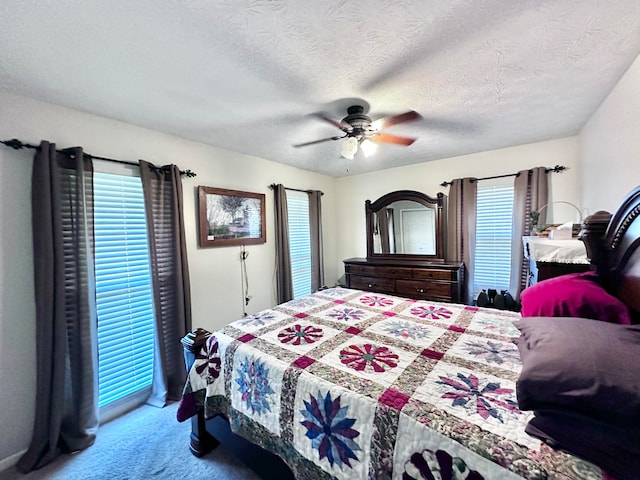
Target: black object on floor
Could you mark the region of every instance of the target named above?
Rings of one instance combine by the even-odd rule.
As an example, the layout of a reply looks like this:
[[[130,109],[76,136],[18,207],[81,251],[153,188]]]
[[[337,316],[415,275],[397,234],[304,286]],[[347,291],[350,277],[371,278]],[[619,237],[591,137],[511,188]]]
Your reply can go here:
[[[501,290],[499,294],[496,289],[482,289],[475,302],[478,307],[496,308],[496,309],[517,311],[518,307],[511,294],[506,290]]]

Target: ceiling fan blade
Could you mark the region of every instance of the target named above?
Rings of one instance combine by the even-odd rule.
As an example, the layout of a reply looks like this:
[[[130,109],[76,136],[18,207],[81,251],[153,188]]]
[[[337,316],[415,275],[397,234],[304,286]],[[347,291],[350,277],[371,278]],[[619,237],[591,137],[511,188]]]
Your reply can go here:
[[[417,120],[422,118],[420,114],[412,110],[411,110],[404,113],[392,116],[379,119],[373,122],[373,125],[379,130],[381,130],[397,124]]]
[[[332,136],[334,137],[330,137],[314,141],[312,141],[294,145],[292,146],[296,148],[315,144],[320,143],[327,141],[334,140],[338,140],[342,138],[344,138],[344,136]]]
[[[416,138],[411,138],[392,135],[381,133],[374,136],[373,140],[377,142],[389,143],[394,144],[408,146],[415,142]]]
[[[331,118],[326,114],[322,112],[317,112],[312,114],[310,114],[335,126],[341,130],[346,132],[348,130],[349,126],[345,125],[342,123]]]

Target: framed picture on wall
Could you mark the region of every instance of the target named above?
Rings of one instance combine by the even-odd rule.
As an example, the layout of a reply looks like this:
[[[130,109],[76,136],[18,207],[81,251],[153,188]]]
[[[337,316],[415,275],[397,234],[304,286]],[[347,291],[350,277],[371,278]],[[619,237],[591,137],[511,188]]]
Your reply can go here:
[[[231,246],[266,243],[265,195],[263,194],[202,186],[198,186],[199,206],[199,247]]]

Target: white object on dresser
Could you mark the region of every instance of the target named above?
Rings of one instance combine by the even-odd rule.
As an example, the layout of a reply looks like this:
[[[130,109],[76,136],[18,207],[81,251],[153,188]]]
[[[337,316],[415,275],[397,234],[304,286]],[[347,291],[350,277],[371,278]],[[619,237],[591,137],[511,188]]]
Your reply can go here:
[[[570,263],[574,264],[589,264],[584,243],[578,239],[555,240],[543,237],[533,236],[523,236],[524,253],[526,258],[538,262]]]

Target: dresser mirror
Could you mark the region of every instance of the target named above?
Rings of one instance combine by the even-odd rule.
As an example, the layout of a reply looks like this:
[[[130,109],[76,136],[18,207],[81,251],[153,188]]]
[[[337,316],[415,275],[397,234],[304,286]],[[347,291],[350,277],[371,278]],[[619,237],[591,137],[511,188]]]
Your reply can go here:
[[[372,202],[368,200],[365,203],[367,235],[367,257],[372,258],[409,259],[417,259],[437,261],[444,261],[443,244],[443,219],[444,195],[440,193],[434,198],[416,191],[403,190],[389,193]]]

